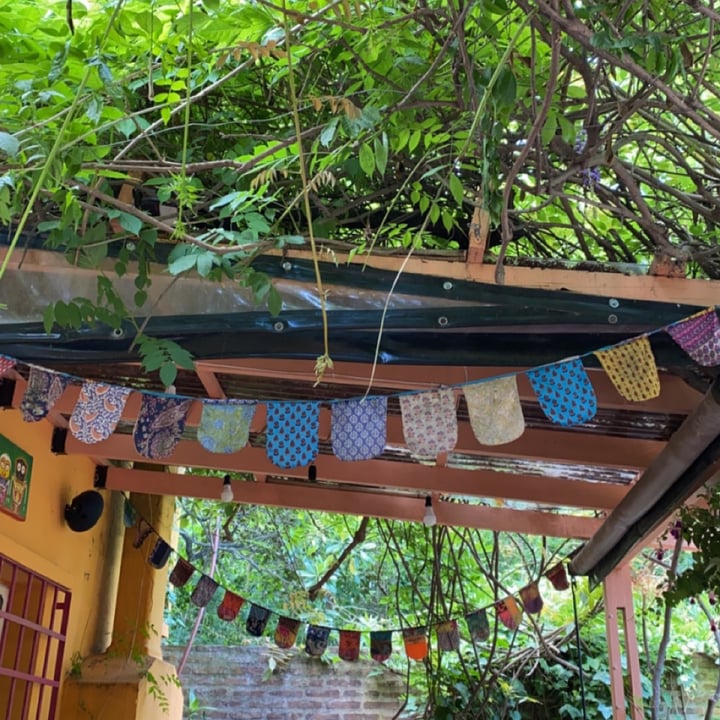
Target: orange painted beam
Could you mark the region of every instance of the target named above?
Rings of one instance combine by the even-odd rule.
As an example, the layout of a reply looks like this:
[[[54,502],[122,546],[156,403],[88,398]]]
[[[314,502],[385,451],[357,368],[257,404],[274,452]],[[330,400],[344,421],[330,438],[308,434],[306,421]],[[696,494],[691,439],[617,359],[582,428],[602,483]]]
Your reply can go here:
[[[551,506],[585,508],[606,511],[611,510],[627,492],[628,486],[605,483],[597,483],[554,477],[543,477],[496,472],[487,470],[473,470],[428,466],[410,462],[397,462],[385,460],[372,460],[361,462],[344,462],[330,455],[322,455],[316,461],[318,476],[323,480],[363,487],[379,487],[409,490],[424,495],[436,493],[483,498],[496,498],[544,504]],[[269,461],[263,448],[247,447],[238,453],[228,454],[209,453],[198,442],[180,441],[171,457],[157,463],[194,468],[206,468],[228,472],[270,476],[277,475],[306,479],[308,474],[307,467],[280,469]],[[84,444],[71,436],[67,437],[66,452],[72,455],[91,455],[109,459],[145,463],[152,462],[138,454],[130,436],[115,435],[107,440],[93,445]]]
[[[424,496],[410,497],[401,495],[371,493],[314,486],[285,485],[273,482],[235,481],[232,485],[236,503],[274,506],[389,519],[421,523],[424,511]],[[433,505],[439,524],[445,525],[549,536],[583,539],[589,538],[599,526],[600,519],[531,511],[524,511],[434,500]],[[107,489],[143,493],[219,499],[223,479],[207,477],[109,467],[106,485]]]

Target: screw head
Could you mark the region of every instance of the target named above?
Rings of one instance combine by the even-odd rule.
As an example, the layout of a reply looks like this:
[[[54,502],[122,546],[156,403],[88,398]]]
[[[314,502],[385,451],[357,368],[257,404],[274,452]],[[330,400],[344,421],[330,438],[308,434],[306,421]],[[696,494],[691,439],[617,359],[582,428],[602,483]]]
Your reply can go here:
[[[276,321],[273,326],[273,329],[277,332],[281,332],[285,329],[285,324],[281,321]]]
[[[608,316],[608,320],[609,324],[615,324],[618,322],[618,318],[616,314],[611,314]]]
[[[619,300],[615,299],[616,298],[612,298],[610,299],[609,299],[608,303],[611,308],[616,309],[619,307]]]
[[[443,282],[443,289],[447,291],[451,290],[453,288],[453,284],[451,281],[447,280]]]

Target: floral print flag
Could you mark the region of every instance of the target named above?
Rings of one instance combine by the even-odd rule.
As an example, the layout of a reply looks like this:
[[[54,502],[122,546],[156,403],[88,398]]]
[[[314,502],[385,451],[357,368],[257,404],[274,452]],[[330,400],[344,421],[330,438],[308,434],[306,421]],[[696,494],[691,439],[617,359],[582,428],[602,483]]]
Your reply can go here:
[[[200,424],[197,433],[198,440],[202,446],[210,452],[227,454],[237,452],[246,446],[249,439],[250,427],[255,411],[256,406],[254,402],[235,400],[204,400]]]
[[[80,441],[89,444],[100,442],[108,438],[115,431],[130,393],[130,389],[98,382],[86,381],[81,388],[78,400],[76,404],[69,422],[69,428],[72,434]]]
[[[400,402],[404,435],[409,450],[416,456],[426,458],[434,458],[441,453],[452,451],[457,443],[457,420],[454,391],[448,387],[435,391],[400,396]]]
[[[45,418],[62,394],[69,383],[69,377],[47,370],[33,366],[30,370],[27,387],[20,406],[23,419],[27,422],[34,422]]]
[[[141,407],[134,429],[133,437],[137,452],[145,457],[152,459],[162,459],[171,456],[181,437],[192,400],[188,398],[165,397],[149,395],[143,395]]]

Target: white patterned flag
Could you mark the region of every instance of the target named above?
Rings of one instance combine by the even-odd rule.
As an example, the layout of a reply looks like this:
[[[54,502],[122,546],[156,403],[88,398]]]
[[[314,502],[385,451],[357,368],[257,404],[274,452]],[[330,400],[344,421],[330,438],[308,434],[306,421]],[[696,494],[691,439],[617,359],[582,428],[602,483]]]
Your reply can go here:
[[[445,388],[435,391],[400,396],[400,402],[404,435],[408,447],[413,454],[420,457],[434,458],[441,453],[453,450],[457,442],[457,420],[454,394],[452,389]]]
[[[516,376],[512,375],[481,383],[465,385],[463,389],[468,409],[469,419],[474,435],[480,444],[492,446],[511,442],[519,438],[524,431],[525,426],[523,413],[518,393]]]

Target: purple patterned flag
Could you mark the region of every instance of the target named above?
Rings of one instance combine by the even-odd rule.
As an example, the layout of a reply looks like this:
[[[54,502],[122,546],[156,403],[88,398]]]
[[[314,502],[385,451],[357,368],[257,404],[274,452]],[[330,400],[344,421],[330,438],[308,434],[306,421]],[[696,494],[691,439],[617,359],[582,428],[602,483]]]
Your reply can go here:
[[[362,400],[340,401],[332,404],[332,422],[331,431],[333,452],[340,460],[347,461],[367,460],[382,454],[385,447],[387,416],[387,397],[374,397]]]
[[[676,343],[698,364],[707,367],[712,367],[720,364],[720,323],[714,308],[701,314],[669,326],[667,331]]]
[[[569,589],[569,582],[564,564],[561,562],[546,572],[545,576],[551,583],[554,589],[561,591]]]
[[[136,449],[139,454],[152,459],[160,459],[169,457],[172,453],[183,432],[187,416],[192,400],[188,398],[163,397],[148,395],[143,395],[141,408],[134,429],[133,435]]]
[[[306,636],[305,652],[312,657],[319,657],[324,653],[327,648],[329,635],[331,628],[314,625],[309,625],[307,629]]]
[[[250,427],[255,411],[256,406],[254,402],[235,400],[204,400],[200,424],[197,433],[197,438],[201,445],[210,452],[227,454],[237,452],[247,445],[249,437]]]
[[[38,421],[46,417],[69,383],[69,377],[47,370],[33,366],[30,370],[27,387],[20,406],[23,418],[27,422],[33,422]]]
[[[277,466],[283,468],[291,468],[310,464],[316,456],[318,451],[319,411],[320,406],[318,402],[267,402],[267,430],[266,451],[268,459]]]
[[[537,614],[543,609],[543,602],[537,583],[533,582],[522,588],[519,592],[524,611],[529,614]]]
[[[202,608],[206,607],[219,587],[218,583],[212,577],[203,574],[197,583],[190,597],[191,602],[198,608]]]
[[[404,435],[409,450],[417,457],[434,458],[441,453],[452,451],[457,443],[457,418],[454,391],[448,387],[435,391],[400,396],[400,402]]]
[[[81,388],[78,400],[76,404],[69,422],[70,431],[81,442],[92,444],[105,440],[113,433],[120,419],[131,389],[90,381],[86,381]]]
[[[527,375],[536,394],[543,412],[553,422],[565,426],[581,424],[593,418],[597,410],[597,403],[594,390],[580,359],[576,358],[564,362],[527,371]]]
[[[158,538],[148,558],[148,563],[156,569],[162,569],[167,563],[172,552],[171,546],[162,538]]]

